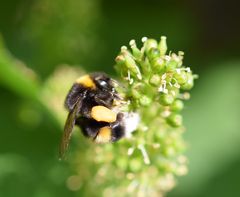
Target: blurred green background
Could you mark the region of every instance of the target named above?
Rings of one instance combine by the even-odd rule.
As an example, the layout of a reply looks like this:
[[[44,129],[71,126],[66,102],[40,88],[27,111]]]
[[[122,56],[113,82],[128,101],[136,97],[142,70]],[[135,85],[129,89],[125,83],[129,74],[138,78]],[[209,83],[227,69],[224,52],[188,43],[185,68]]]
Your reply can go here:
[[[240,81],[240,24],[239,2],[233,0],[223,1],[214,0],[180,1],[134,0],[130,1],[90,0],[13,0],[0,2],[0,30],[2,37],[0,49],[0,195],[5,197],[20,196],[46,197],[55,196],[79,196],[79,194],[68,189],[65,181],[71,174],[71,169],[68,164],[57,160],[57,151],[62,129],[55,117],[39,101],[37,93],[38,89],[53,73],[56,68],[63,64],[75,65],[87,71],[101,70],[114,75],[114,59],[122,45],[127,45],[130,39],[135,39],[140,42],[141,37],[145,36],[159,39],[161,35],[166,35],[168,39],[168,49],[175,51],[181,50],[185,52],[184,64],[191,67],[195,73],[200,75],[191,93],[193,97],[187,102],[183,113],[184,121],[187,131],[184,135],[188,144],[189,172],[187,176],[179,178],[177,187],[167,195],[171,197],[188,196],[239,196],[240,170],[240,93],[239,89]],[[29,70],[15,58],[19,59],[35,72],[37,76]],[[26,79],[24,73],[32,80]]]

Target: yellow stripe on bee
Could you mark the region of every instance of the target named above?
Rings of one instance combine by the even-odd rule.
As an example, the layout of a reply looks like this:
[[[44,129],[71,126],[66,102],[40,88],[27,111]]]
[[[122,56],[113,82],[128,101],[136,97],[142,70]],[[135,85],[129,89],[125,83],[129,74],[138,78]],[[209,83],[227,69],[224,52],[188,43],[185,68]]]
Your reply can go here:
[[[111,128],[107,126],[103,127],[99,130],[97,137],[95,138],[95,142],[98,143],[106,143],[111,141]]]
[[[94,106],[91,111],[91,117],[97,121],[101,121],[111,123],[111,122],[115,122],[117,117],[117,114],[115,113],[111,110],[106,107],[102,106]]]
[[[78,83],[84,86],[85,87],[95,89],[96,87],[95,83],[94,82],[89,75],[85,75],[81,77],[76,80],[76,83]]]

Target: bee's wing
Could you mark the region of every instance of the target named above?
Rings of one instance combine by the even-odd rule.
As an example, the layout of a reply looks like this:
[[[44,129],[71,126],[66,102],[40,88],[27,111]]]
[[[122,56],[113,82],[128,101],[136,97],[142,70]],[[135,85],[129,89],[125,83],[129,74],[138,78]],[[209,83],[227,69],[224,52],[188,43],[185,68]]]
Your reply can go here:
[[[64,130],[60,146],[59,155],[59,159],[65,158],[64,157],[64,155],[68,147],[69,142],[71,137],[72,131],[75,124],[76,116],[80,109],[82,104],[82,98],[79,98],[76,103],[74,107],[69,113],[67,119],[65,123]]]

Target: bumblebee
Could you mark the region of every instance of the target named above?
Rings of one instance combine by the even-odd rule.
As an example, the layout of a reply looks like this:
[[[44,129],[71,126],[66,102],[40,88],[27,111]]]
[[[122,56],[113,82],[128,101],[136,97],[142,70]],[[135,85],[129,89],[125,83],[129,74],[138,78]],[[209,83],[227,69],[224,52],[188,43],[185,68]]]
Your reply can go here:
[[[80,111],[78,113],[85,117],[91,118],[90,113],[90,112],[93,106],[99,105],[104,106],[110,109],[116,104],[114,102],[121,99],[116,91],[114,86],[118,85],[115,81],[109,77],[104,73],[98,73],[100,72],[97,73],[93,73],[89,75],[85,75],[77,79],[75,83],[74,83],[67,96],[65,102],[65,107],[69,110],[67,111],[72,111],[76,105],[77,102],[81,103]]]
[[[62,139],[60,147],[60,158],[63,158],[65,152],[68,147],[74,125],[79,126],[84,136],[91,138],[94,142],[101,143],[114,142],[122,138],[125,134],[126,130],[126,126],[128,117],[129,117],[127,113],[123,113],[117,110],[119,104],[122,100],[115,88],[117,84],[114,80],[109,77],[104,73],[93,73],[91,74],[82,76],[76,80],[66,97],[65,102],[65,106],[69,112],[65,125]]]

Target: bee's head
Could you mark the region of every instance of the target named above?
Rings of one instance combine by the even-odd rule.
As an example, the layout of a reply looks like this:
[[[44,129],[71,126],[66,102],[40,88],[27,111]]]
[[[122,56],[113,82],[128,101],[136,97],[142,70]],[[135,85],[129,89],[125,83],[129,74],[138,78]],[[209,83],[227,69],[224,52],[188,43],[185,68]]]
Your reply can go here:
[[[91,74],[91,76],[98,89],[102,90],[103,91],[111,92],[115,93],[116,91],[114,87],[114,81],[108,76],[104,73],[98,72],[99,73],[95,73]]]

